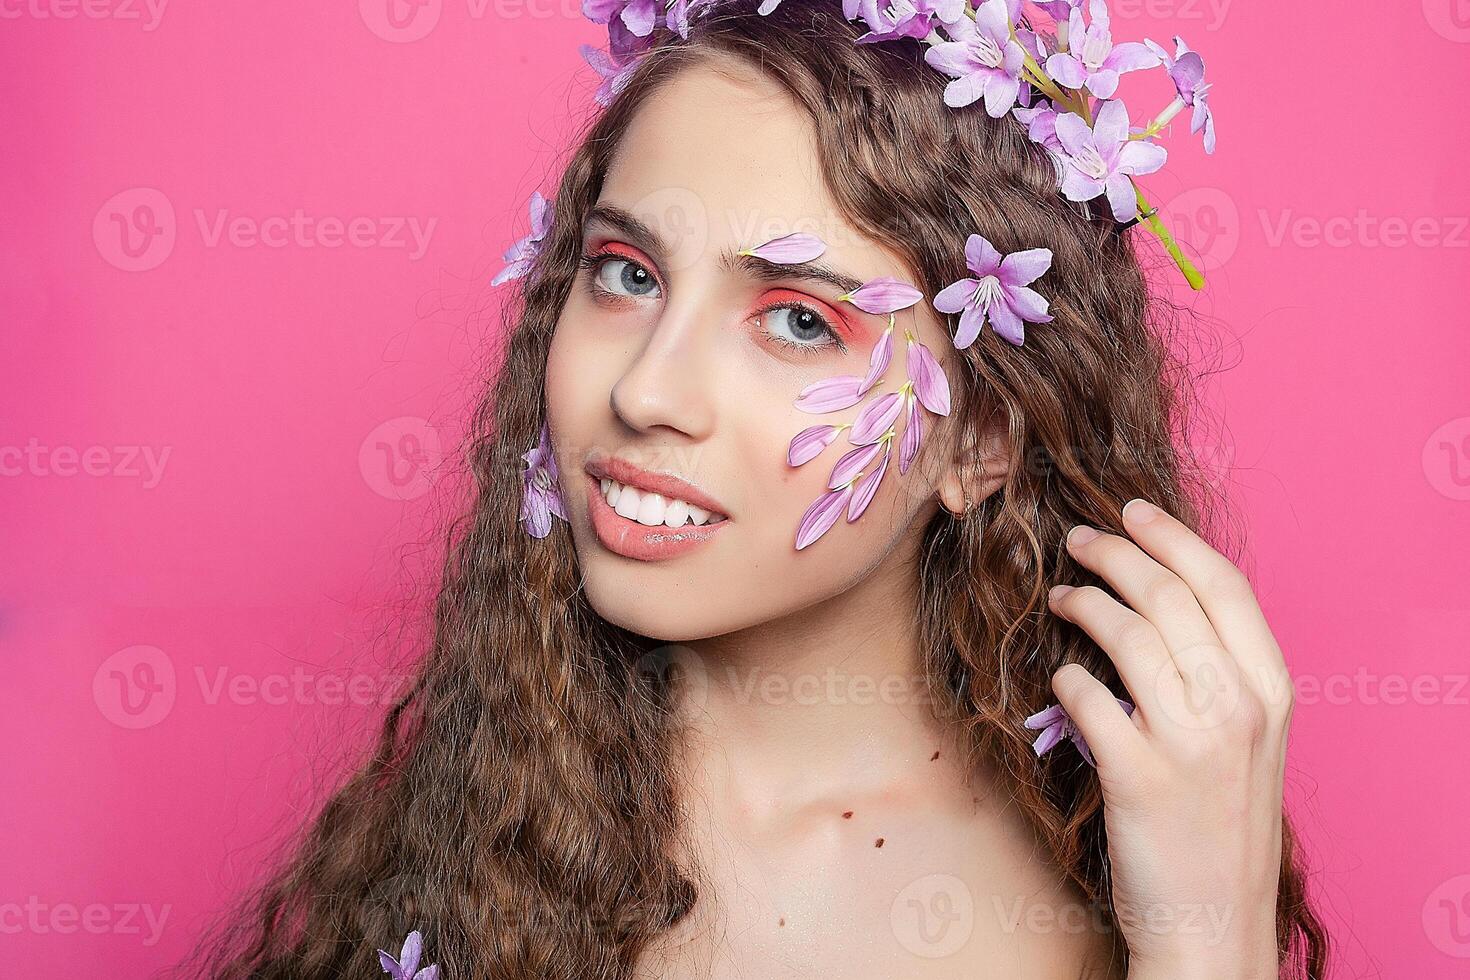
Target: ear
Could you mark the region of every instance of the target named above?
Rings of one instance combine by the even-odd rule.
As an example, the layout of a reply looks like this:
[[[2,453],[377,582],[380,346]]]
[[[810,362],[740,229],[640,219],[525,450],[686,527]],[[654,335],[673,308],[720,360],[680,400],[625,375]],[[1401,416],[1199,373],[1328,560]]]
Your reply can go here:
[[[974,428],[966,426],[947,470],[938,485],[938,492],[944,508],[957,517],[962,516],[1004,485],[1010,469],[1010,442],[1003,418],[998,418],[978,436]]]

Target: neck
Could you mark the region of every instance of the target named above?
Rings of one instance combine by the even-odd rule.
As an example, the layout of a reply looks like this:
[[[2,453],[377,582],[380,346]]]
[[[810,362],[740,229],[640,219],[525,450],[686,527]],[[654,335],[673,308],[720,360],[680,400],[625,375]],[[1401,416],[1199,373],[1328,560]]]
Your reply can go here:
[[[836,597],[791,615],[719,637],[688,642],[693,681],[681,691],[680,711],[686,734],[685,761],[691,779],[756,818],[777,815],[844,796],[895,791],[952,769],[928,764],[937,750],[950,762],[958,760],[953,735],[936,719],[920,648],[917,624],[917,571],[911,562],[890,562]]]

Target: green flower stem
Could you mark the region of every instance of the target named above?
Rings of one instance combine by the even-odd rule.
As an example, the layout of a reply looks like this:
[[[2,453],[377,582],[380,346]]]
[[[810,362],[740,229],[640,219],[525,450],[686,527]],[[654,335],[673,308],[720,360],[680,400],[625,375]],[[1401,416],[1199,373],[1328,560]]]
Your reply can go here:
[[[1157,213],[1150,206],[1141,189],[1135,184],[1135,191],[1140,214],[1147,215],[1143,222],[1158,237],[1192,289],[1201,291],[1205,284],[1204,276],[1183,253],[1178,244]]]

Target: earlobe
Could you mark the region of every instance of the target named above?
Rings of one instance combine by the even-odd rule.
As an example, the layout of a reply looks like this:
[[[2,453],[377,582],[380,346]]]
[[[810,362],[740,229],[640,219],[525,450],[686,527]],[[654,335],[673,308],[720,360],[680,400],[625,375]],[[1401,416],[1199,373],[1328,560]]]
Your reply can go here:
[[[973,430],[966,427],[961,438],[961,444],[937,488],[942,505],[955,517],[963,517],[1004,485],[1009,471],[1009,440],[1000,427],[989,430],[977,440]]]

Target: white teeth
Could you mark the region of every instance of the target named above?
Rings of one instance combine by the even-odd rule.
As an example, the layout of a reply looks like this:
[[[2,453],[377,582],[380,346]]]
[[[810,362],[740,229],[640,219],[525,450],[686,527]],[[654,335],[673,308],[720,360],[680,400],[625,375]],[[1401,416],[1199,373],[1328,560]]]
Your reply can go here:
[[[666,501],[664,497],[655,493],[648,493],[643,495],[636,518],[640,524],[647,526],[656,526],[664,523]]]
[[[676,498],[669,498],[659,494],[624,485],[607,478],[600,478],[599,485],[605,500],[621,516],[648,526],[664,525],[673,528],[680,527],[687,523],[698,525],[709,523],[720,516]]]
[[[623,486],[619,494],[615,508],[616,513],[623,517],[630,519],[636,519],[641,503],[641,492],[630,486]]]

